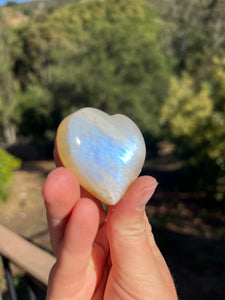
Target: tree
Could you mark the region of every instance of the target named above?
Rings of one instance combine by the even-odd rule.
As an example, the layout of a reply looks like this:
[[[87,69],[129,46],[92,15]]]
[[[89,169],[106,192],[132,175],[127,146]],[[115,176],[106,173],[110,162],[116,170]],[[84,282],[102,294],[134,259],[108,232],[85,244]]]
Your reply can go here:
[[[39,86],[32,85],[27,87],[25,92],[22,92],[16,96],[18,101],[15,107],[15,118],[17,122],[19,131],[23,136],[33,137],[37,145],[45,139],[46,135],[46,129],[49,128],[49,111],[51,111],[51,97],[50,93]]]
[[[158,35],[161,25],[157,22],[154,10],[149,4],[142,0],[136,1],[130,0],[125,3],[121,0],[117,1],[98,0],[94,1],[84,1],[67,6],[54,12],[50,18],[50,27],[56,29],[55,42],[57,46],[51,52],[53,64],[49,66],[51,70],[51,77],[47,87],[54,92],[55,105],[64,115],[73,110],[85,106],[94,106],[111,113],[122,112],[133,118],[144,130],[148,130],[154,135],[159,134],[159,125],[158,118],[161,104],[167,92],[168,78],[167,64],[161,50]]]
[[[27,94],[31,95],[28,90],[32,85],[50,93],[51,97],[46,96],[45,91],[43,97],[47,97],[45,102],[50,101],[46,109],[49,121],[46,129],[56,129],[61,119],[70,112],[84,106],[93,106],[104,110],[109,113],[125,113],[137,122],[141,128],[155,136],[159,135],[160,127],[158,120],[161,104],[167,92],[168,80],[168,68],[158,37],[161,25],[157,20],[153,8],[146,2],[142,0],[129,0],[125,5],[123,0],[99,0],[93,1],[89,0],[75,3],[61,8],[48,15],[42,13],[36,16],[25,26],[17,31],[22,45],[23,52],[16,62],[15,67],[15,74],[20,83],[20,94],[24,94],[24,99],[32,99]],[[19,103],[21,110],[24,105]],[[22,96],[19,97],[21,103]],[[22,117],[19,122],[23,122]]]
[[[225,133],[224,129],[225,121],[225,99],[224,95],[225,73],[225,60],[214,59],[214,70],[211,75],[212,76],[211,83],[207,82],[203,83],[201,88],[196,91],[194,80],[187,74],[183,74],[182,78],[171,78],[169,93],[168,97],[162,107],[161,116],[161,121],[166,129],[167,137],[175,142],[179,151],[189,164],[192,169],[192,180],[195,173],[196,177],[193,183],[198,185],[205,190],[217,190],[220,181],[225,175]],[[225,189],[223,185],[219,194],[220,200],[225,194]]]
[[[14,134],[9,134],[12,132],[11,128],[13,126],[10,121],[10,116],[12,105],[12,86],[13,84],[12,73],[10,69],[10,63],[11,63],[8,49],[9,41],[9,31],[6,25],[3,15],[0,10],[0,96],[2,104],[2,118],[1,125],[3,129],[3,134],[6,142],[10,143],[14,142]]]
[[[162,36],[165,43],[165,51],[175,64],[176,71],[180,74],[184,71],[192,74],[197,81],[197,85],[202,80],[206,80],[209,74],[213,56],[217,56],[220,57],[224,55],[225,45],[225,38],[224,34],[225,28],[225,18],[224,20],[225,11],[224,0],[185,0],[181,1],[177,0],[173,0],[169,1],[165,0],[151,0],[154,4],[161,19],[166,25]]]
[[[166,99],[161,112],[161,122],[168,125],[171,131],[173,137],[177,138],[182,137],[186,139],[187,145],[191,143],[191,147],[200,144],[204,138],[201,132],[205,132],[207,126],[212,114],[213,110],[213,102],[210,96],[210,91],[207,85],[203,86],[199,91],[195,91],[194,87],[194,83],[190,76],[186,73],[180,78],[172,77],[170,81],[170,86],[168,98]]]
[[[3,132],[4,141],[8,144],[13,144],[16,140],[16,125],[13,116],[14,112],[13,112],[15,101],[14,93],[15,91],[15,80],[13,72],[13,68],[15,60],[17,55],[20,50],[20,44],[15,33],[7,24],[4,17],[0,9],[0,98],[2,103],[1,118],[0,125]]]
[[[220,59],[215,57],[213,60],[213,66],[211,76],[212,93],[212,97],[214,101],[214,110],[211,121],[211,127],[209,133],[211,137],[211,145],[210,156],[215,159],[221,170],[224,176],[225,176],[225,130],[224,131],[225,125],[225,57]]]

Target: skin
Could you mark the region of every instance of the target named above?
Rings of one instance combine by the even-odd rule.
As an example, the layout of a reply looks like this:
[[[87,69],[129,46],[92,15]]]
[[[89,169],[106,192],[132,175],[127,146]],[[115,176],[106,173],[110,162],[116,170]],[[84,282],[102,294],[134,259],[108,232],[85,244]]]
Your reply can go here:
[[[109,207],[107,215],[102,208],[100,202],[80,187],[78,180],[72,172],[62,167],[57,151],[55,149],[55,159],[57,167],[48,177],[44,185],[43,189],[52,248],[56,256],[57,260],[50,274],[47,296],[46,300],[129,300],[134,299],[147,300],[176,300],[177,296],[173,280],[166,263],[156,244],[152,231],[145,212],[145,205],[154,193],[157,183],[153,177],[147,176],[139,177],[130,187],[124,196],[115,206]]]

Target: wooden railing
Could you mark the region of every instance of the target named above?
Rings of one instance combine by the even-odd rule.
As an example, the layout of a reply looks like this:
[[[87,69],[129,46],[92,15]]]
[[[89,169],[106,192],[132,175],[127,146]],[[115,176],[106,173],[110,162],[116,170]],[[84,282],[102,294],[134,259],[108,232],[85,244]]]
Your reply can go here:
[[[5,272],[5,276],[7,281],[9,295],[12,300],[18,300],[13,282],[12,277],[10,269],[10,264],[12,263],[16,265],[28,274],[29,278],[33,278],[34,280],[47,287],[49,273],[52,267],[55,262],[54,256],[36,246],[22,237],[1,225],[0,226],[0,254],[3,259],[3,267]],[[28,282],[28,289],[29,299],[37,299],[31,289]],[[1,300],[1,293],[0,295],[0,300]]]

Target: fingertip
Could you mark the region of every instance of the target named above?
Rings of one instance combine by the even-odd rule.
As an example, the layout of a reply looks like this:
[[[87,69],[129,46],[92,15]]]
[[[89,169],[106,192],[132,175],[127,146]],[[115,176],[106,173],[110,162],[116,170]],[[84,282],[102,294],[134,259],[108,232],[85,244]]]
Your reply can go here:
[[[73,206],[80,197],[80,188],[78,180],[74,173],[69,170],[62,167],[58,167],[49,174],[43,187],[43,195],[47,211],[52,217],[56,218],[60,218],[64,217]]]
[[[158,183],[155,178],[148,176],[144,176],[142,179],[142,185],[140,188],[140,192],[136,200],[136,211],[139,212],[144,212],[145,210],[146,205],[153,195],[158,185]]]
[[[81,198],[77,203],[71,214],[65,233],[65,237],[64,246],[65,247],[73,253],[75,251],[80,253],[91,250],[91,247],[97,233],[99,225],[99,211],[97,206],[91,199],[85,198]]]
[[[77,223],[82,224],[84,224],[86,228],[90,228],[92,227],[94,223],[99,224],[99,219],[100,219],[98,206],[97,205],[95,202],[88,198],[81,198],[77,203],[76,208],[74,211],[74,212],[76,215]],[[95,220],[94,222],[93,224],[93,220]],[[96,229],[97,231],[97,226]]]
[[[124,217],[130,217],[138,214],[142,214],[144,210],[146,204],[153,194],[158,184],[155,178],[154,178],[150,176],[141,176],[136,179],[131,185],[128,189],[125,194],[117,204],[111,207],[109,207],[109,214],[113,213],[114,214],[120,214]]]

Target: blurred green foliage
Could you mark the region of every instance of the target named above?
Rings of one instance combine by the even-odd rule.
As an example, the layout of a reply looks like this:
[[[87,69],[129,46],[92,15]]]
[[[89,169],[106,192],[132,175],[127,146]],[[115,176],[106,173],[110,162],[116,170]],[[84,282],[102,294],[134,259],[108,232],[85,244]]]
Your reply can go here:
[[[218,86],[215,87],[216,83],[223,84],[217,76],[218,68],[216,68],[210,85],[205,83],[196,91],[194,81],[186,72],[180,78],[171,77],[170,87],[168,95],[161,109],[161,123],[164,127],[164,131],[168,139],[177,145],[177,149],[188,162],[191,169],[191,174],[195,174],[196,177],[194,181],[193,175],[189,180],[193,180],[193,185],[201,183],[201,188],[206,186],[205,190],[217,186],[219,177],[223,176],[225,164],[225,136],[224,123],[225,119],[224,110],[218,109],[212,91],[216,88],[216,92],[219,93]],[[222,101],[219,101],[220,105]]]
[[[0,124],[5,140],[9,142],[9,133],[16,129],[16,136],[29,136],[38,141],[54,133],[61,119],[69,113],[84,106],[91,106],[99,108],[111,114],[119,112],[130,116],[141,128],[146,137],[151,141],[167,140],[174,143],[178,153],[196,176],[195,181],[199,188],[213,190],[220,200],[224,198],[225,158],[225,26],[225,7],[222,0],[186,0],[182,1],[172,0],[136,0],[100,0],[68,1],[72,4],[61,5],[59,1],[48,1],[44,10],[36,9],[36,1],[7,8],[22,12],[29,11],[27,21],[13,27],[8,20],[4,6],[0,12]]]
[[[39,15],[20,31],[24,50],[20,59],[16,77],[21,81],[22,90],[26,93],[27,87],[34,84],[48,90],[52,95],[48,111],[53,121],[53,129],[58,124],[59,120],[73,110],[85,106],[99,107],[109,113],[115,113],[119,111],[133,117],[134,121],[138,122],[142,129],[150,132],[154,135],[159,134],[159,108],[166,94],[167,90],[169,73],[165,58],[161,51],[157,36],[161,26],[156,20],[154,11],[151,6],[144,1],[138,1],[130,0],[125,6],[123,1],[101,1],[96,0],[76,3],[57,10],[49,16]]]
[[[204,86],[198,91],[194,91],[194,83],[192,78],[187,74],[182,74],[184,75],[180,78],[171,77],[169,94],[164,103],[162,107],[161,114],[161,122],[166,124],[169,128],[167,126],[168,131],[171,132],[171,136],[175,138],[178,137],[182,137],[186,138],[187,144],[195,147],[197,144],[201,143],[205,138],[205,129],[211,117],[213,110],[213,102],[210,96],[210,91],[208,86]],[[200,132],[204,132],[204,134],[199,134]],[[192,145],[195,143],[196,145]]]
[[[20,159],[16,158],[8,153],[4,149],[0,148],[0,200],[6,201],[10,194],[11,183],[13,178],[13,170],[17,169],[21,166],[21,162]]]

